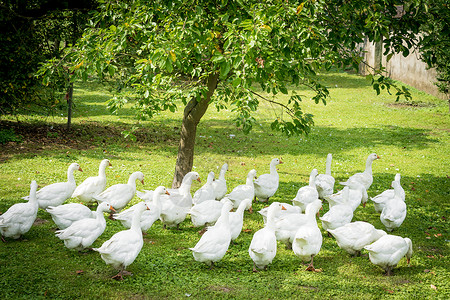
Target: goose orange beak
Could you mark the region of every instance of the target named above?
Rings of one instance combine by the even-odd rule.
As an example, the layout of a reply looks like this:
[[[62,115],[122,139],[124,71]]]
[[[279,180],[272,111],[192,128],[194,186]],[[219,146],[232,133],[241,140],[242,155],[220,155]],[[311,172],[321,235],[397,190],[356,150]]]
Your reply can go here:
[[[78,170],[82,172],[84,171],[82,170],[80,166]]]
[[[170,193],[166,190],[165,194],[170,195]]]
[[[113,206],[110,206],[110,210],[113,212],[117,212],[116,211]]]
[[[281,209],[283,210],[287,210],[283,205]]]

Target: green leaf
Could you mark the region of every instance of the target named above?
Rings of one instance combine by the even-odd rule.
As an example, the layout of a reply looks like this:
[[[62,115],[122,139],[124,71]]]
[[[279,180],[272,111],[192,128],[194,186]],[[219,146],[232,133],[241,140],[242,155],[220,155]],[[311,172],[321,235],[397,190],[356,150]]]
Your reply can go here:
[[[115,73],[115,67],[111,65],[108,65],[108,70],[111,77],[113,77]]]
[[[165,62],[165,70],[170,73],[173,71],[172,59],[169,57],[168,56]]]
[[[237,77],[234,79],[233,78],[232,85],[235,89],[241,82],[241,78]]]
[[[231,64],[227,61],[223,61],[220,65],[220,76],[223,80],[227,76],[231,68]]]

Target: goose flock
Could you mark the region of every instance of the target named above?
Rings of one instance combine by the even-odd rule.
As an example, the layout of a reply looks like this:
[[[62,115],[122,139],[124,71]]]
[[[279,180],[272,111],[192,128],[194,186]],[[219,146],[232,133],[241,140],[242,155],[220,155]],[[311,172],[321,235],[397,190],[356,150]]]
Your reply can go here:
[[[171,189],[160,186],[152,190],[137,191],[136,181],[144,182],[144,174],[138,171],[131,174],[126,184],[117,184],[106,188],[106,168],[112,165],[107,158],[100,162],[98,176],[88,178],[76,187],[73,171],[83,171],[78,163],[72,163],[67,170],[67,182],[54,183],[39,189],[35,180],[31,182],[29,195],[23,198],[29,202],[14,204],[0,216],[0,232],[3,242],[7,238],[17,239],[30,230],[36,218],[39,208],[46,210],[51,216],[57,227],[56,236],[63,241],[65,247],[82,251],[88,249],[99,252],[105,263],[111,265],[119,272],[113,279],[121,279],[130,273],[126,269],[137,257],[143,246],[143,236],[158,219],[165,226],[178,227],[189,216],[194,227],[204,227],[196,245],[190,249],[195,260],[213,267],[214,263],[222,259],[233,242],[240,234],[243,227],[245,210],[252,212],[252,201],[268,202],[277,192],[279,184],[277,165],[284,163],[277,157],[270,162],[270,173],[258,176],[255,169],[249,171],[244,184],[235,186],[229,194],[225,177],[228,167],[226,163],[222,166],[218,179],[212,171],[208,174],[206,183],[191,196],[191,186],[194,180],[201,182],[198,172],[190,172],[185,175],[179,188]],[[367,191],[373,182],[372,163],[381,157],[372,152],[367,158],[364,172],[354,174],[341,184],[343,189],[335,192],[335,180],[331,174],[332,154],[327,155],[325,174],[319,174],[317,168],[311,171],[308,185],[301,187],[291,203],[273,202],[259,212],[265,225],[253,234],[248,253],[254,263],[253,270],[266,269],[276,256],[278,240],[309,266],[305,270],[314,271],[313,259],[320,251],[323,239],[317,220],[321,221],[323,229],[336,240],[338,246],[351,255],[359,255],[363,249],[368,250],[370,262],[384,269],[389,276],[402,257],[406,256],[408,264],[412,255],[412,244],[411,239],[389,234],[364,221],[352,221],[354,211],[368,201]],[[400,174],[396,174],[391,188],[370,199],[386,230],[390,232],[401,226],[406,216],[405,193],[400,183]],[[105,213],[109,213],[110,218],[122,223],[124,230],[116,233],[99,248],[89,248],[106,229]],[[89,204],[99,203],[95,211],[80,203],[62,204],[72,197]],[[323,202],[328,201],[329,209],[322,217],[317,218]],[[142,200],[133,206],[128,205],[135,195]]]

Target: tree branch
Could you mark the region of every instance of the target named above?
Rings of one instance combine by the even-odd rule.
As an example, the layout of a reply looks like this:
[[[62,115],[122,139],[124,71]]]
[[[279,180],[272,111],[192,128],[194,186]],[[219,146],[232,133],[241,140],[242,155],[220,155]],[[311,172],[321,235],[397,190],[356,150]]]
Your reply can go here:
[[[278,105],[284,108],[289,115],[293,118],[297,118],[295,115],[294,111],[286,105],[282,103],[268,99],[261,95],[251,90],[249,90],[250,92],[258,97],[259,97],[265,101],[270,103]]]

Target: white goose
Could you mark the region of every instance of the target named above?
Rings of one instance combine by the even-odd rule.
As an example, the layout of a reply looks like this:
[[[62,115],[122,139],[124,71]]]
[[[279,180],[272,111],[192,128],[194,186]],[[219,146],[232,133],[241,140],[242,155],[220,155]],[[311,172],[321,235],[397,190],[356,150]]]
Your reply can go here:
[[[339,191],[331,196],[326,196],[325,198],[329,203],[331,207],[336,205],[348,203],[354,212],[361,203],[364,208],[368,199],[368,195],[366,190],[364,186],[359,181],[355,181],[351,180],[353,181],[341,182],[341,183],[349,188],[348,199],[344,198],[343,194],[343,190]]]
[[[322,234],[317,224],[316,215],[315,213],[309,213],[307,216],[308,218],[305,224],[301,225],[298,229],[294,237],[292,244],[292,250],[302,261],[306,261],[311,260],[306,270],[309,271],[315,271],[313,264],[313,259],[319,252],[321,248],[323,239]]]
[[[408,238],[403,238],[399,236],[391,235],[385,235],[379,239],[375,242],[363,248],[369,251],[369,258],[372,263],[379,266],[385,270],[388,276],[392,274],[392,270],[399,262],[402,257],[406,256],[408,265],[410,264],[410,260],[412,256],[413,252],[412,245],[412,241]]]
[[[76,184],[73,172],[76,170],[83,171],[78,163],[73,163],[68,167],[67,176],[67,182],[61,182],[55,183],[48,185],[37,191],[36,195],[39,206],[39,208],[45,209],[50,206],[56,206],[60,205],[65,201],[70,198],[76,188]],[[28,201],[28,196],[22,198]]]
[[[83,204],[77,203],[70,203],[57,206],[49,206],[45,211],[49,212],[53,220],[59,229],[65,229],[70,226],[74,222],[82,219],[89,218],[96,218],[96,213]]]
[[[215,176],[214,172],[210,172],[208,175],[206,183],[194,193],[194,195],[192,199],[193,204],[198,204],[204,201],[211,200],[215,200],[215,195],[214,190],[213,183],[215,180]]]
[[[329,196],[333,194],[334,190],[335,179],[334,178],[331,174],[331,172],[332,154],[330,152],[327,156],[326,163],[326,169],[325,174],[318,174],[315,179],[316,188],[318,192],[319,196],[320,199],[324,199],[325,196]]]
[[[386,202],[394,197],[395,192],[394,189],[389,189],[384,191],[378,195],[370,199],[374,202],[374,205],[375,211],[381,213],[383,209]],[[401,187],[400,183],[401,175],[401,174],[397,173],[395,176],[394,181],[397,181]],[[401,192],[401,197],[405,202],[405,193],[402,187]]]
[[[112,265],[115,269],[119,270],[119,273],[111,278],[123,280],[123,275],[130,275],[131,273],[124,270],[134,261],[141,250],[143,245],[143,240],[142,231],[140,227],[140,219],[143,212],[148,208],[145,202],[139,202],[134,212],[131,228],[130,229],[118,232],[112,236],[109,240],[105,241],[100,248],[95,248],[93,249],[101,254],[101,258],[108,264]]]
[[[382,211],[380,215],[380,220],[385,226],[388,231],[392,231],[400,226],[403,222],[406,217],[407,211],[406,203],[402,198],[402,192],[403,190],[399,182],[393,181],[392,184],[394,188],[395,193],[394,197],[386,202]]]
[[[276,255],[277,249],[277,242],[275,234],[275,225],[274,220],[277,213],[281,212],[281,210],[285,210],[284,205],[278,202],[273,202],[269,207],[268,211],[267,222],[265,225],[265,227],[257,231],[253,236],[248,252],[254,263],[253,272],[257,272],[257,268],[262,269],[266,269],[268,264],[270,264]]]
[[[253,186],[253,181],[256,176],[256,170],[252,169],[248,174],[247,176],[246,183],[245,185],[239,185],[234,188],[231,193],[230,193],[224,196],[230,199],[233,203],[234,208],[238,208],[240,203],[244,200],[247,199],[253,199],[255,194],[254,185]],[[251,209],[251,206],[248,208]]]
[[[319,195],[317,191],[315,183],[315,179],[318,174],[318,173],[317,169],[313,169],[310,174],[309,183],[309,184],[310,185],[301,187],[298,191],[295,198],[293,200],[293,204],[298,206],[302,208],[302,211],[305,211],[307,205],[318,199],[319,199]]]
[[[278,220],[278,218],[282,218],[284,216],[292,213],[297,214],[302,214],[302,210],[301,207],[293,205],[286,203],[282,203],[285,210],[281,210],[283,211],[275,217],[275,220]],[[264,224],[266,224],[267,220],[267,215],[269,206],[267,206],[258,211],[258,213],[262,215]]]
[[[270,164],[270,174],[263,174],[259,176],[254,182],[254,192],[256,197],[262,202],[267,202],[269,198],[273,196],[277,190],[279,185],[279,176],[277,172],[277,165],[283,163],[279,158],[273,158]]]
[[[300,227],[308,223],[308,221],[316,215],[322,206],[321,200],[317,199],[308,205],[304,214],[299,213],[281,214],[275,220],[276,232],[277,240],[284,243],[287,248],[291,248],[295,235]]]
[[[201,182],[198,172],[190,172],[185,175],[182,181],[182,183],[178,189],[169,189],[170,196],[163,195],[161,198],[162,202],[162,207],[160,216],[160,220],[162,221],[164,228],[176,226],[177,230],[179,229],[179,224],[185,220],[188,213],[192,206],[192,197],[190,193],[190,189],[193,181],[194,180]]]
[[[344,250],[348,253],[353,256],[359,256],[362,250],[365,246],[370,244],[374,242],[387,233],[382,230],[378,230],[371,224],[366,222],[360,221],[355,222],[349,223],[335,229],[328,229],[328,232],[332,234],[336,241],[339,247]]]
[[[113,206],[118,213],[131,201],[134,196],[136,192],[136,180],[140,180],[143,185],[144,183],[144,173],[138,171],[131,174],[128,180],[127,184],[117,184],[111,186],[101,193],[94,197],[99,203],[103,202],[107,202]]]
[[[89,177],[82,182],[81,184],[76,187],[72,195],[73,198],[77,198],[81,201],[87,202],[87,203],[91,202],[95,202],[94,196],[99,194],[105,190],[107,181],[106,176],[106,169],[108,166],[112,166],[108,158],[101,161],[99,168],[98,176],[93,177]]]
[[[212,268],[215,262],[216,262],[223,258],[228,249],[231,239],[231,234],[229,220],[229,212],[232,208],[232,204],[226,201],[221,210],[221,215],[214,226],[208,228],[206,232],[202,236],[194,248],[188,248],[192,251],[195,261],[204,262]]]
[[[164,205],[167,201],[166,200],[170,199],[173,204],[178,206],[187,207],[191,208],[192,204],[191,186],[194,180],[201,182],[198,172],[189,172],[184,176],[181,184],[179,188],[173,189],[168,189],[169,195],[163,195],[161,198],[163,205],[163,211],[164,209]],[[153,191],[149,190],[144,190],[144,192],[138,192],[136,193],[139,198],[145,201],[151,201],[153,198]]]
[[[231,240],[234,241],[237,239],[240,234],[242,230],[243,224],[244,212],[252,203],[252,199],[246,199],[241,202],[239,206],[236,210],[235,212],[231,212],[230,211],[229,216],[231,235]]]
[[[335,229],[344,225],[350,223],[353,217],[353,210],[348,201],[349,197],[349,188],[347,185],[343,190],[343,199],[347,199],[344,203],[337,205],[332,206],[329,211],[319,218],[322,222],[322,226],[324,230]]]
[[[97,218],[89,218],[83,219],[76,221],[69,226],[65,229],[56,231],[56,236],[60,239],[64,241],[64,245],[69,249],[75,249],[79,251],[83,250],[90,247],[95,241],[104,231],[106,227],[106,222],[103,213],[106,212],[114,211],[114,208],[109,204],[105,202],[99,204],[95,213]]]
[[[226,162],[222,167],[219,176],[220,177],[213,182],[213,187],[215,195],[215,200],[220,200],[224,197],[227,192],[227,186],[225,176],[225,174],[228,169],[228,165]]]
[[[357,181],[361,183],[365,188],[367,190],[369,189],[373,181],[372,168],[372,164],[376,159],[380,159],[380,158],[377,154],[373,153],[368,156],[368,157],[366,161],[366,166],[364,172],[354,174],[346,181]]]
[[[208,226],[212,226],[217,221],[221,214],[221,209],[225,202],[232,202],[228,199],[224,197],[221,201],[213,200],[208,200],[201,203],[195,205],[189,210],[188,214],[190,214],[192,223],[194,227]]]
[[[167,189],[163,186],[159,186],[152,192],[153,199],[150,203],[150,201],[146,202],[149,209],[144,211],[141,216],[140,222],[140,226],[143,233],[144,233],[152,226],[154,222],[160,218],[161,209],[162,205],[160,201],[160,197],[165,194],[170,195]],[[117,214],[113,214],[113,218],[120,221],[125,228],[131,228],[134,212],[137,207],[137,203],[131,207]]]
[[[32,226],[37,216],[38,207],[38,203],[36,197],[37,185],[36,181],[33,180],[30,185],[30,192],[27,203],[18,203],[13,205],[4,213],[0,217],[0,232],[2,240],[5,241],[3,237],[6,237],[16,239],[20,238],[24,234],[28,232]]]

